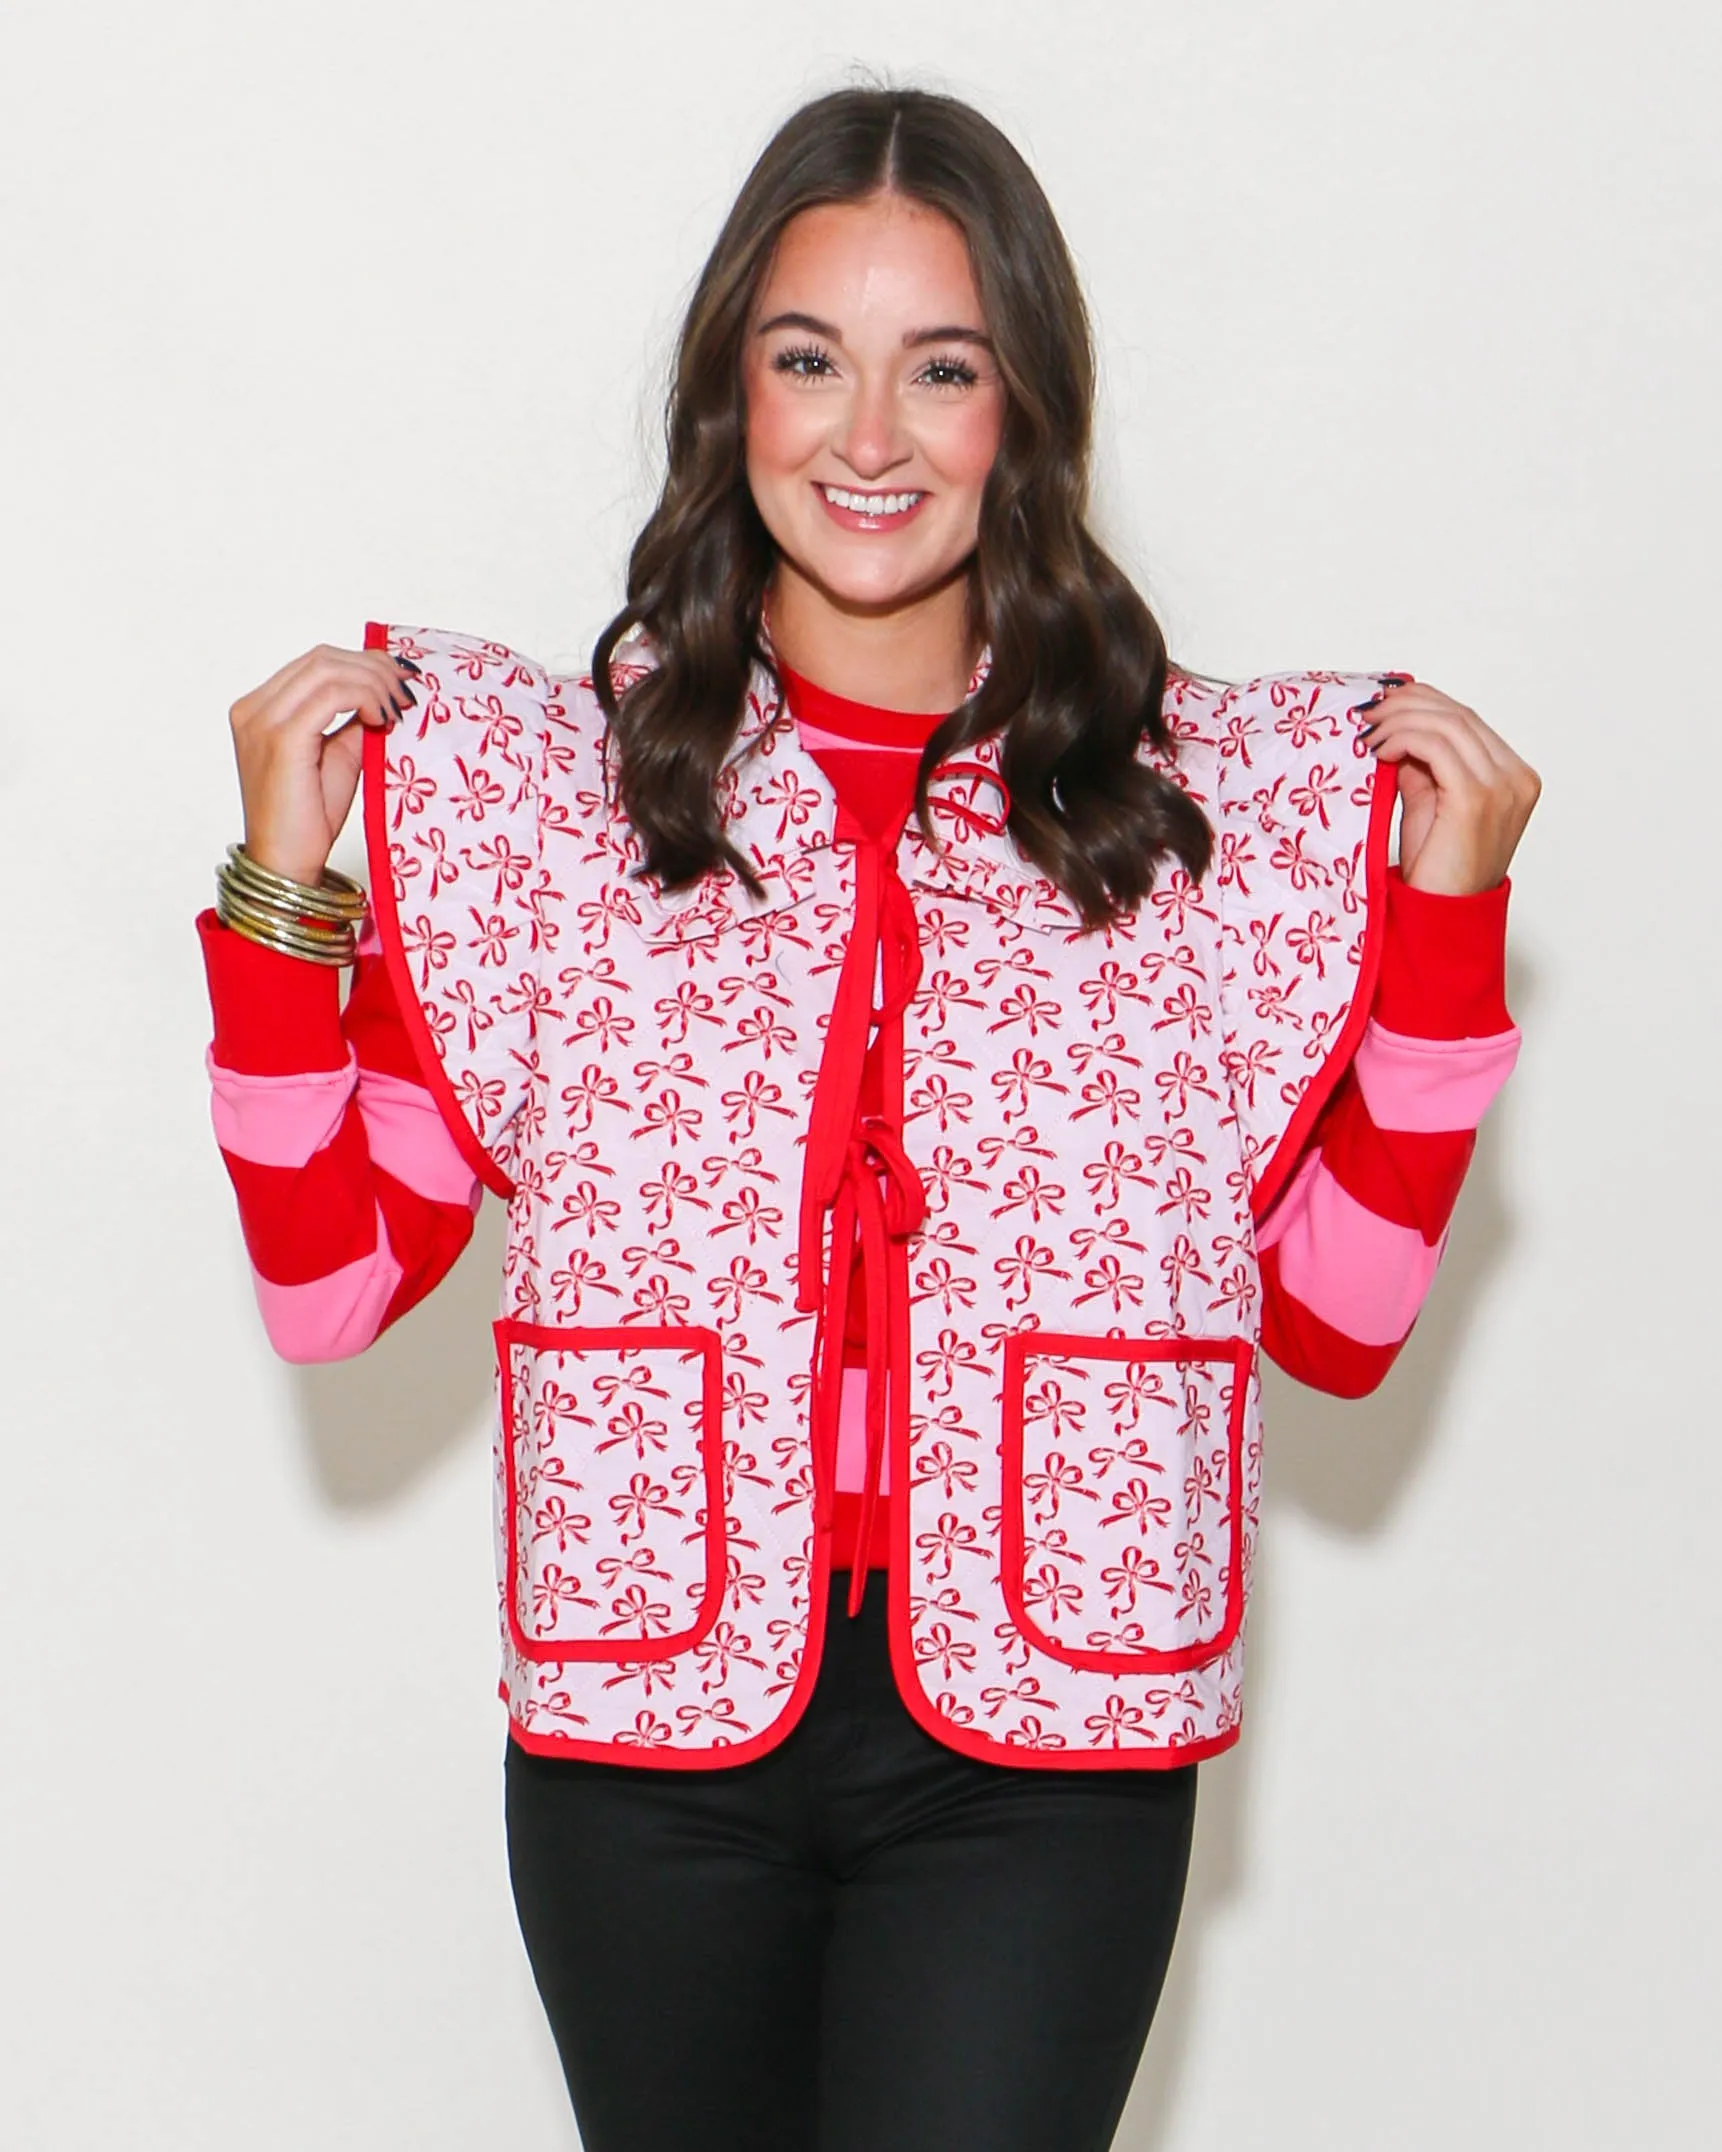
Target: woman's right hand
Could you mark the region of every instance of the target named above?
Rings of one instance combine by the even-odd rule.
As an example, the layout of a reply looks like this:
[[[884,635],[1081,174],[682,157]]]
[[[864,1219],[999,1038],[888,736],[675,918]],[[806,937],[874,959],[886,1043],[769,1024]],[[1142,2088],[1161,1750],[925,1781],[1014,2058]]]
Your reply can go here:
[[[230,717],[242,792],[245,852],[260,868],[315,886],[352,805],[361,772],[364,728],[387,728],[416,700],[407,679],[417,668],[384,652],[320,646],[292,661],[232,706]],[[342,713],[350,713],[348,723],[326,730]]]

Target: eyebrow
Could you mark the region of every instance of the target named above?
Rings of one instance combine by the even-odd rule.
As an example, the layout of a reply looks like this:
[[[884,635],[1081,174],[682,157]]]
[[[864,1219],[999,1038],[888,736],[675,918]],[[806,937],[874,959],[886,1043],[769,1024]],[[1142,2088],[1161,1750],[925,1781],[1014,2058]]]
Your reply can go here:
[[[902,340],[904,349],[915,349],[929,344],[947,342],[966,342],[991,351],[993,347],[991,339],[979,329],[959,324],[949,324],[907,332]],[[824,337],[833,342],[842,342],[841,333],[837,326],[797,310],[776,314],[760,326],[756,334],[764,335],[780,329],[799,329]]]

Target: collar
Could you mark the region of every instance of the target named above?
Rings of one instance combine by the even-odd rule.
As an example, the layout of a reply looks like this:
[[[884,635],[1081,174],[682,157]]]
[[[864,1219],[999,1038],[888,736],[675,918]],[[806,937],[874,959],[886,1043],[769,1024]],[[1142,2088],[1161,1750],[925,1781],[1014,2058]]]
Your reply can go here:
[[[851,884],[849,846],[836,841],[837,802],[834,788],[801,743],[768,655],[754,668],[740,725],[720,781],[726,834],[759,875],[764,894],[756,900],[729,874],[707,877],[692,889],[665,892],[647,878],[634,884],[648,937],[699,941],[800,903],[831,904],[846,918]],[[960,751],[934,773],[929,809],[936,843],[930,846],[912,820],[901,840],[897,863],[919,911],[933,899],[982,907],[1013,936],[1020,929],[1076,934],[1082,926],[1074,905],[1019,855],[1005,828],[1006,799],[996,739],[988,738]],[[990,652],[984,652],[966,690],[974,694],[990,670]]]

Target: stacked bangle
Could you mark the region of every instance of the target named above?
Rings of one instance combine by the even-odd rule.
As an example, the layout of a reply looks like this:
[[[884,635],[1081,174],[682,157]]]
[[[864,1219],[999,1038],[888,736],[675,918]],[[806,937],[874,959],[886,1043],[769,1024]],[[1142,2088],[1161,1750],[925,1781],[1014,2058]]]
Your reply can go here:
[[[332,966],[351,965],[357,957],[357,928],[365,915],[368,901],[362,885],[326,867],[318,886],[306,885],[257,866],[239,844],[232,844],[217,871],[217,915],[229,929],[257,943],[304,960]]]

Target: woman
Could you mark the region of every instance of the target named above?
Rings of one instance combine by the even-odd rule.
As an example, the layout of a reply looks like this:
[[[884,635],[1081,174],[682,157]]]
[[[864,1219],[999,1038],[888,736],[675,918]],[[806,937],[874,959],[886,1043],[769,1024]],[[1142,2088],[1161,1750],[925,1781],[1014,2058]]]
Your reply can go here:
[[[1537,780],[1475,713],[1402,675],[1293,674],[1223,690],[1169,670],[1152,616],[1084,524],[1093,379],[1083,303],[1052,212],[1016,152],[967,106],[915,92],[843,91],[797,112],[759,159],[700,279],[679,344],[665,485],[586,681],[557,680],[495,643],[399,628],[297,659],[233,708],[246,828],[202,929],[215,1013],[214,1104],[272,1338],[292,1358],[354,1353],[433,1287],[463,1247],[483,1184],[510,1198],[497,1443],[509,1847],[519,1916],[588,2148],[1098,2148],[1110,2143],[1161,1986],[1183,1891],[1198,1762],[1238,1738],[1243,1600],[1258,1499],[1257,1348],[1338,1395],[1381,1380],[1426,1293],[1478,1121],[1517,1047],[1501,996],[1506,874]],[[363,742],[374,911],[343,1013],[332,968],[352,954],[361,895],[323,869],[358,782]]]

